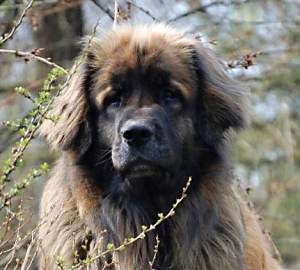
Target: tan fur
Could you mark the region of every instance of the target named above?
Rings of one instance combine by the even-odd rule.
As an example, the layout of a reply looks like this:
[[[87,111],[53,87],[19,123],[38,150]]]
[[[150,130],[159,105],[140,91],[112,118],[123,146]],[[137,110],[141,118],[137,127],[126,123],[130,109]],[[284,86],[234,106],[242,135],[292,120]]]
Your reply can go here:
[[[79,215],[74,198],[72,197],[70,189],[66,185],[62,172],[65,170],[63,162],[58,162],[53,174],[45,186],[40,208],[40,226],[39,230],[40,248],[40,269],[57,269],[56,264],[57,256],[60,256],[68,266],[72,265],[77,243],[84,239],[86,230],[85,226],[82,220],[79,219]]]
[[[277,270],[282,269],[277,262],[272,256],[270,245],[268,238],[264,234],[257,220],[257,216],[250,210],[248,206],[247,207],[243,201],[242,203],[247,237],[246,242],[246,248],[247,252],[245,258],[249,269],[260,270],[266,270],[270,269]]]
[[[272,258],[268,241],[262,232],[255,215],[235,193],[231,183],[221,184],[222,180],[212,175],[212,179],[205,179],[205,183],[192,198],[187,198],[172,218],[171,237],[171,246],[176,255],[173,262],[175,270],[231,270],[245,264],[248,270],[277,270],[281,269],[278,263]],[[95,79],[94,98],[99,107],[110,90],[109,81],[111,74],[116,74],[129,67],[135,68],[139,61],[145,66],[159,60],[161,67],[171,73],[172,82],[191,103],[194,99],[196,80],[195,75],[186,67],[191,65],[191,47],[195,48],[200,56],[206,71],[209,76],[206,83],[208,93],[204,105],[209,107],[211,103],[217,103],[219,107],[215,109],[213,119],[217,126],[228,106],[238,114],[242,113],[238,85],[226,83],[229,79],[222,70],[219,63],[209,50],[203,47],[199,42],[163,25],[155,25],[144,27],[122,27],[100,39],[94,39],[88,51],[96,57],[89,64],[96,70],[101,69],[101,80]],[[98,254],[92,247],[101,247],[102,239],[100,227],[88,228],[89,220],[101,207],[101,191],[88,172],[75,165],[76,151],[68,149],[53,169],[53,173],[44,189],[40,210],[41,224],[39,231],[40,245],[39,257],[40,269],[49,270],[59,269],[55,262],[61,257],[68,268],[76,263],[78,247],[86,237],[86,233],[92,229],[94,236],[88,252],[92,255]],[[41,135],[45,136],[54,149],[64,148],[74,139],[85,117],[87,106],[83,89],[84,77],[84,62],[77,69],[69,85],[55,102],[52,113],[61,116],[56,124],[46,119],[40,130]],[[190,225],[188,221],[197,217],[191,216],[189,209],[201,209],[200,203],[204,203],[206,212],[217,210],[222,230],[206,239],[197,239],[196,245],[190,246],[186,236],[186,228]],[[129,247],[129,253],[117,253],[112,256],[115,262],[114,270],[138,270],[144,254],[135,254],[136,250],[143,252],[149,248],[142,240]],[[80,269],[102,269],[96,262],[89,267]],[[217,173],[225,168],[214,167],[210,170]],[[142,52],[144,56],[141,60],[137,55],[137,50]],[[238,262],[238,254],[243,254],[243,262]],[[125,235],[126,238],[134,235]]]

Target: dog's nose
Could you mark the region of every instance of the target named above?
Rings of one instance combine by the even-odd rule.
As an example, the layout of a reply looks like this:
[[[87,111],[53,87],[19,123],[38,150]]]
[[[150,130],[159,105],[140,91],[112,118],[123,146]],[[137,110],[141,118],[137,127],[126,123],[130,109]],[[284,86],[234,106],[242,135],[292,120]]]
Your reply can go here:
[[[121,134],[124,140],[130,145],[135,146],[142,145],[148,142],[151,138],[153,134],[151,127],[146,124],[142,122],[142,123],[138,121],[128,121],[124,126],[121,131]]]

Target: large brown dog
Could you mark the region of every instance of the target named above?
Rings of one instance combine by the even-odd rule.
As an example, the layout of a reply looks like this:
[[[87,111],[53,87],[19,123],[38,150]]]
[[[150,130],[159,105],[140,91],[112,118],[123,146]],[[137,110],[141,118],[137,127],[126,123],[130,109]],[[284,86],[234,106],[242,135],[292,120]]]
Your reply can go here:
[[[79,65],[69,86],[54,104],[53,112],[61,117],[57,123],[46,120],[41,130],[53,147],[64,150],[45,188],[41,204],[41,224],[39,235],[41,240],[40,269],[55,269],[60,262],[69,267],[77,264],[79,269],[101,269],[138,270],[150,269],[149,263],[154,255],[155,236],[159,235],[160,243],[153,269],[192,270],[258,270],[262,269],[275,270],[281,268],[270,254],[268,241],[262,232],[254,215],[234,191],[228,150],[226,150],[229,130],[242,128],[244,124],[243,91],[238,83],[228,78],[221,65],[214,55],[197,40],[162,25],[139,27],[122,26],[102,39],[94,39],[85,51],[87,55],[83,63]],[[157,220],[157,214],[169,212],[190,175],[192,180],[187,196],[176,210],[176,214],[159,225],[155,231],[147,234],[145,239],[136,241],[123,251],[115,252],[109,256],[100,256],[110,242],[116,246],[141,232],[143,224],[148,226]],[[87,268],[82,261],[90,256],[98,256]],[[105,259],[111,266],[104,266]]]

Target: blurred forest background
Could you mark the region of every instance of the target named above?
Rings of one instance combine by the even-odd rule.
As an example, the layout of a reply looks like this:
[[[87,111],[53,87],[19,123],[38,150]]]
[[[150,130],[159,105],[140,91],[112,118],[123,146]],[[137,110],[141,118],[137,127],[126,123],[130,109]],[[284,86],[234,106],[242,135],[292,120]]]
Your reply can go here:
[[[126,20],[130,23],[148,23],[160,21],[188,31],[204,42],[207,46],[212,47],[223,60],[231,75],[248,85],[251,91],[249,111],[251,126],[236,137],[235,142],[236,175],[241,187],[249,194],[267,230],[272,232],[272,238],[280,253],[284,265],[289,269],[300,270],[300,0],[226,0],[222,1],[200,0],[177,1],[173,0],[132,0],[130,1],[118,1],[118,20]],[[46,179],[45,173],[54,160],[56,154],[51,152],[43,140],[36,137],[35,129],[42,117],[38,110],[47,106],[52,90],[61,87],[58,79],[65,70],[58,68],[49,75],[49,71],[57,65],[69,70],[80,50],[80,41],[83,35],[104,32],[113,27],[116,1],[92,0],[26,0],[0,0],[0,83],[0,256],[0,269],[35,269],[37,214],[41,191]]]

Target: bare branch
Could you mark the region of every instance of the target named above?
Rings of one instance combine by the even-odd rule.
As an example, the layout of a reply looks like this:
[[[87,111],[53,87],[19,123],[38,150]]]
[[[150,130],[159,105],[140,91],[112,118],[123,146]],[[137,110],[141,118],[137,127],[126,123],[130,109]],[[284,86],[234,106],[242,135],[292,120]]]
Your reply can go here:
[[[118,4],[117,0],[115,0],[114,3],[115,3],[114,6],[114,14],[113,25],[113,29],[115,29],[118,22],[118,18],[119,14],[118,14],[119,12],[118,11],[119,7],[118,9]]]
[[[4,44],[7,41],[12,38],[14,34],[17,29],[21,24],[23,20],[26,15],[27,11],[33,6],[34,0],[30,0],[28,4],[24,9],[19,19],[15,24],[11,30],[10,33],[6,34],[4,34],[4,36],[0,41],[0,46]]]
[[[169,23],[177,21],[183,18],[194,14],[199,12],[206,13],[208,8],[215,6],[220,5],[228,6],[233,4],[238,5],[243,4],[250,1],[251,0],[246,0],[244,1],[215,1],[205,5],[201,5],[182,14],[178,15],[178,16],[167,21]]]
[[[8,11],[18,9],[23,9],[26,5],[26,3],[16,3],[12,4],[2,5],[1,0],[0,2],[1,6],[0,7],[0,11]],[[48,5],[51,5],[57,3],[57,1],[55,0],[42,0],[44,1],[39,1],[34,3],[34,7],[40,7],[40,6],[44,7]]]
[[[67,72],[64,68],[53,62],[52,62],[48,59],[42,57],[38,55],[41,49],[33,49],[32,51],[28,52],[21,51],[17,50],[1,49],[0,48],[0,53],[4,53],[13,54],[17,57],[21,57],[25,58],[25,61],[28,61],[28,58],[32,58],[36,60],[52,67],[55,67],[61,70],[66,74],[67,74]]]
[[[158,21],[158,20],[155,16],[151,14],[151,12],[147,10],[140,6],[139,6],[131,1],[127,1],[127,3],[138,9],[147,15],[152,18],[153,21]]]
[[[28,262],[30,255],[32,249],[34,244],[33,238],[32,238],[29,245],[28,245],[25,255],[22,265],[20,270],[24,270],[27,268],[25,268]]]
[[[96,0],[90,0],[105,13],[113,20],[114,20],[114,16],[112,12],[109,8],[104,6]]]

